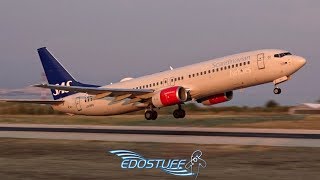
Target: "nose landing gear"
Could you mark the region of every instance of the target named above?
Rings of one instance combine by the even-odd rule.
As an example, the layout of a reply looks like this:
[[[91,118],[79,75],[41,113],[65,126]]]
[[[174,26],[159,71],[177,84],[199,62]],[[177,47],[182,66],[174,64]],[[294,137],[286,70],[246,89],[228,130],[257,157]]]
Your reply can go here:
[[[273,89],[274,94],[281,94],[281,90],[278,86],[277,88],[277,85],[286,81],[290,79],[290,77],[288,76],[284,76],[282,77],[277,79],[273,81],[273,82],[275,86],[274,91]]]
[[[273,91],[275,95],[276,94],[281,94],[281,89],[279,87],[275,87]]]

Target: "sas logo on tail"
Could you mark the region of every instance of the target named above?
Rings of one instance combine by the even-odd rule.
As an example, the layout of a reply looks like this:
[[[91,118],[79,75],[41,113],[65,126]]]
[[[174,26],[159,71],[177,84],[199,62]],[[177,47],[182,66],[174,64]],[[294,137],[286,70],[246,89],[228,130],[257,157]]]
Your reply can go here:
[[[55,93],[52,94],[55,96],[62,94],[67,93],[70,91],[61,90],[57,90],[56,88]],[[68,81],[66,82],[62,82],[61,84],[57,84],[55,85],[66,86],[71,86],[72,81]]]

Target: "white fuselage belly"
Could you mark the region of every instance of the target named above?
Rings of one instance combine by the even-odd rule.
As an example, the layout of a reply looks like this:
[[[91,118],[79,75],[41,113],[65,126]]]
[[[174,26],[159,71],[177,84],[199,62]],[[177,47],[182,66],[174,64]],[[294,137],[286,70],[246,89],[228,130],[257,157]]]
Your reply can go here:
[[[298,70],[292,60],[296,56],[291,56],[280,58],[274,58],[274,54],[282,50],[261,50],[244,53],[234,55],[208,61],[179,68],[126,81],[103,86],[104,88],[154,89],[155,91],[172,86],[181,86],[190,90],[190,94],[193,99],[198,99],[225,92],[257,85],[270,82],[284,76],[289,76]],[[111,97],[95,100],[90,100],[84,99],[89,96],[84,93],[78,93],[63,99],[66,101],[62,104],[57,106],[53,106],[56,110],[72,114],[95,115],[113,115],[126,113],[143,109],[145,107],[137,105],[137,103],[128,103],[129,99],[125,99],[114,103]]]

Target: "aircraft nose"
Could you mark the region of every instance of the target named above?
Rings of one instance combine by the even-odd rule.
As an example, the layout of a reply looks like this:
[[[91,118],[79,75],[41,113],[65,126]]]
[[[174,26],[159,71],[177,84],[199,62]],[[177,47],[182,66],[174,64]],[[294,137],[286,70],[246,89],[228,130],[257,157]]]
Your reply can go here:
[[[303,67],[306,63],[306,59],[302,57],[297,57],[295,60],[295,62],[298,66],[299,68]]]

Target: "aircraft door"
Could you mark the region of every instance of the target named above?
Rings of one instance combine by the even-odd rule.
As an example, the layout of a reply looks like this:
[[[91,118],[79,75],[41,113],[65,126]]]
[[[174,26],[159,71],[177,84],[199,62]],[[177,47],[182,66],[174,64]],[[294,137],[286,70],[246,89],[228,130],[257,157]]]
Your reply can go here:
[[[163,81],[164,87],[168,86],[168,79],[166,77]]]
[[[264,69],[265,68],[264,57],[264,53],[261,53],[257,55],[257,61],[258,69]]]
[[[82,110],[80,102],[80,97],[77,97],[75,101],[76,107],[78,111],[81,111]]]
[[[175,84],[174,77],[171,77],[170,80],[169,84],[170,82],[170,86],[174,86]]]

